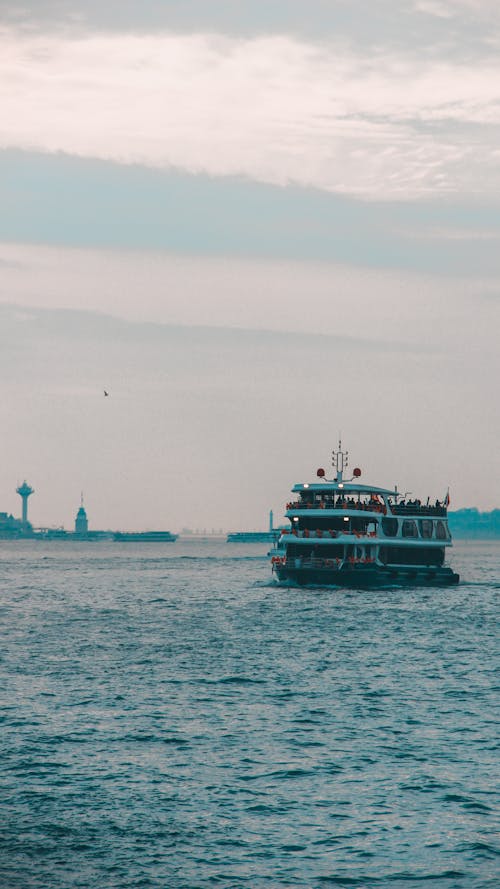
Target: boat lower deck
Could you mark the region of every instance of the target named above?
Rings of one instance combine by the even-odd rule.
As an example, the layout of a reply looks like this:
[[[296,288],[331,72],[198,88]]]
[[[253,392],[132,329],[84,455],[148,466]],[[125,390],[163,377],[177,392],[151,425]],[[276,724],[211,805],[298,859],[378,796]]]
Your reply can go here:
[[[325,586],[355,588],[382,588],[396,585],[413,586],[448,586],[458,584],[460,576],[447,567],[433,568],[434,567],[394,566],[383,567],[376,565],[343,565],[337,568],[325,567],[297,567],[280,564],[274,567],[278,583],[285,586]]]

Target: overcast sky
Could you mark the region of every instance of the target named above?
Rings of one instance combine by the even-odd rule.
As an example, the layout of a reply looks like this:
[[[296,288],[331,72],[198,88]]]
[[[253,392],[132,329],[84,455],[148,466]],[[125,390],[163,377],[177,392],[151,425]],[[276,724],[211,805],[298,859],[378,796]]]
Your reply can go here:
[[[0,412],[4,452],[0,467],[0,510],[21,511],[14,486],[25,477],[37,489],[29,504],[34,523],[71,525],[83,488],[92,528],[264,527],[269,507],[278,514],[292,483],[309,479],[327,460],[340,430],[364,481],[397,486],[425,499],[451,491],[452,508],[500,506],[498,375],[500,253],[500,11],[496,0],[271,0],[265,3],[193,0],[34,0],[22,3],[0,0]]]

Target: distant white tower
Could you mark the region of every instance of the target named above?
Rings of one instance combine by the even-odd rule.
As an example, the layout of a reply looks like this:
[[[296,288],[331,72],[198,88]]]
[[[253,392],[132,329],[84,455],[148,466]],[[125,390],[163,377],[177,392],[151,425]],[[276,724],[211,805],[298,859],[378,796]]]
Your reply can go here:
[[[83,492],[81,495],[81,504],[78,510],[75,521],[75,534],[80,535],[88,535],[88,520],[85,508],[83,502]]]
[[[28,524],[28,498],[34,493],[34,489],[29,486],[25,479],[22,484],[15,490],[22,497],[22,523],[25,528]]]

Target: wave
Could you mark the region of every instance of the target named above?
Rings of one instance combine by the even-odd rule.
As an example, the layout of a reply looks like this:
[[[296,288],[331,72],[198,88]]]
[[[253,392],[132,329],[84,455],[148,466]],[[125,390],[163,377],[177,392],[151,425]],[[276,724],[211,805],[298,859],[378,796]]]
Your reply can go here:
[[[199,679],[197,684],[208,685],[262,685],[267,684],[265,680],[258,679],[242,676],[232,675],[234,676],[227,676],[216,679],[209,679],[205,677]]]
[[[320,876],[317,878],[319,883],[326,886],[352,886],[358,889],[365,889],[365,887],[384,885],[391,882],[427,882],[431,887],[436,881],[445,880],[455,880],[467,876],[465,872],[456,870],[448,870],[435,873],[414,873],[406,871],[380,876],[376,876],[360,875],[360,877],[336,875],[330,875]]]

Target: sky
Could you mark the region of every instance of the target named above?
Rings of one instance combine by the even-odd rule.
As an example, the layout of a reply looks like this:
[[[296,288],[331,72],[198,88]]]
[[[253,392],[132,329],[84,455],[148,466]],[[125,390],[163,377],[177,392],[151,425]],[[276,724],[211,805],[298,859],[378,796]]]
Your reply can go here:
[[[314,478],[317,466],[328,466],[340,433],[364,481],[441,499],[450,486],[451,507],[499,507],[498,347],[500,268],[500,18],[497,0],[286,0],[170,0],[35,0],[24,2],[0,1],[0,413],[4,453],[0,468],[0,510],[21,514],[15,488],[25,477],[34,488],[29,514],[35,526],[72,526],[82,490],[92,528],[265,528],[270,507],[279,521],[292,484]]]

